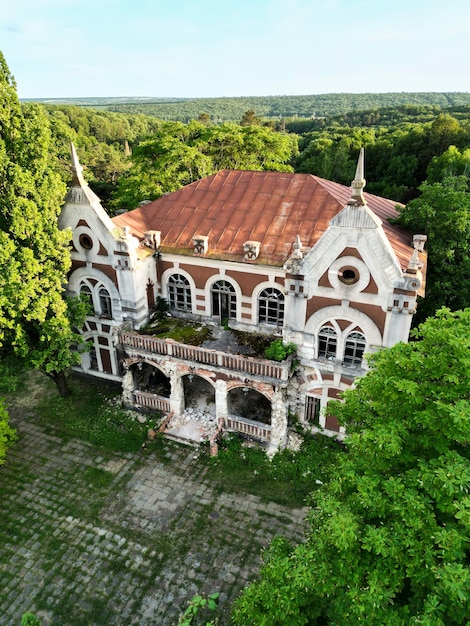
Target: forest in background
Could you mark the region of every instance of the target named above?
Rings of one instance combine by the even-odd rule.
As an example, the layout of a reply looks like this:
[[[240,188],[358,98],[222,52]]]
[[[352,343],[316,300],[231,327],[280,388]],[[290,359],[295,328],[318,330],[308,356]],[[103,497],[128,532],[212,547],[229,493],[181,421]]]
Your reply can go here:
[[[178,171],[180,186],[197,178],[198,174],[206,175],[219,165],[223,167],[265,169],[255,163],[249,166],[235,154],[241,135],[247,136],[246,127],[257,127],[258,138],[284,145],[281,136],[289,135],[290,155],[281,157],[285,167],[290,166],[293,171],[313,174],[347,185],[352,181],[359,147],[365,146],[367,191],[404,203],[419,195],[418,188],[430,176],[433,183],[440,179],[444,173],[462,174],[466,171],[468,158],[465,151],[470,148],[470,104],[447,106],[449,99],[445,96],[446,107],[433,104],[410,104],[349,111],[316,119],[284,118],[274,121],[265,117],[256,109],[245,109],[236,120],[214,125],[208,112],[200,112],[188,123],[169,121],[141,113],[122,113],[73,105],[43,105],[50,119],[59,169],[65,183],[69,178],[70,141],[74,142],[87,172],[87,180],[109,210],[134,208],[129,202],[136,202],[135,196],[127,191],[145,142],[157,140],[165,145],[165,160],[179,159],[181,169],[186,169],[186,176]],[[225,153],[231,150],[234,154],[233,161],[226,160],[201,168],[201,155],[206,158],[215,134],[220,147],[225,134]],[[160,184],[157,159],[154,159],[153,188],[148,190],[144,186],[139,193],[144,194],[137,201],[154,198],[175,188]],[[263,150],[263,143],[251,143],[244,151]],[[444,154],[453,145],[459,154]],[[453,94],[457,102],[462,94]],[[147,169],[153,165],[147,158]],[[183,147],[186,155],[181,159]]]
[[[470,92],[421,92],[415,93],[399,92],[397,93],[336,93],[309,95],[207,98],[98,98],[52,99],[38,99],[34,101],[46,104],[83,106],[129,114],[139,114],[149,115],[165,120],[188,122],[197,118],[202,114],[208,114],[212,123],[233,122],[240,120],[246,110],[255,110],[259,116],[269,119],[290,118],[319,118],[343,115],[349,112],[389,107],[393,108],[406,105],[450,107],[456,107],[470,104]]]

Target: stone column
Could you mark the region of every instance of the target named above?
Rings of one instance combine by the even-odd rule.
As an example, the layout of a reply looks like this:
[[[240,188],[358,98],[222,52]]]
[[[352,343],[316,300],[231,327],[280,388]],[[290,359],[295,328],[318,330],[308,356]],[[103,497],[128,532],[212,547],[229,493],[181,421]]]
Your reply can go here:
[[[184,392],[183,379],[176,367],[169,367],[169,375],[171,388],[170,397],[170,409],[175,416],[179,417],[184,411],[185,405]]]
[[[271,457],[280,449],[286,446],[287,439],[287,426],[288,422],[287,417],[287,404],[285,396],[285,390],[277,387],[272,397],[271,424],[271,439],[267,453]]]
[[[132,372],[128,368],[122,377],[122,400],[125,405],[129,406],[133,406],[133,401],[132,396],[134,389],[134,384]]]
[[[216,417],[218,422],[222,419],[226,418],[228,414],[227,397],[227,388],[226,381],[222,380],[216,380],[215,391]]]

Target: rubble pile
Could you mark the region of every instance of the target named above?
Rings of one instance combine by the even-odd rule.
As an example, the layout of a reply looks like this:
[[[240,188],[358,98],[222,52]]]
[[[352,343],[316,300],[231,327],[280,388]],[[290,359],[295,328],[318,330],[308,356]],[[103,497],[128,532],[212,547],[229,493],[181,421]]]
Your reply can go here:
[[[176,429],[191,423],[196,423],[202,432],[201,433],[202,439],[209,440],[213,434],[217,431],[217,419],[208,409],[188,408],[179,417],[174,416],[169,423],[167,429]]]

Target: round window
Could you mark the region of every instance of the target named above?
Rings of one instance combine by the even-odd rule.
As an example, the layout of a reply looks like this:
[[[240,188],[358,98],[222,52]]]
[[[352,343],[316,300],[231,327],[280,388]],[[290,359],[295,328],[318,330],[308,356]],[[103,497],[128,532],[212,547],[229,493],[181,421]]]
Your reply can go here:
[[[356,283],[359,279],[359,275],[358,271],[354,268],[349,267],[345,267],[338,272],[338,276],[341,282],[350,285]]]
[[[93,241],[89,235],[85,234],[81,234],[79,238],[79,242],[83,249],[89,250],[92,249],[93,245]]]

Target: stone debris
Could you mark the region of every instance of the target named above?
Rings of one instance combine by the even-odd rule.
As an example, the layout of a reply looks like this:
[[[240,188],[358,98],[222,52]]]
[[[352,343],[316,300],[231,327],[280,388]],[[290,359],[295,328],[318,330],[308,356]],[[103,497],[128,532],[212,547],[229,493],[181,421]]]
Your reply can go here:
[[[167,429],[177,429],[182,427],[191,423],[195,423],[198,425],[201,432],[201,440],[208,440],[216,433],[218,425],[216,417],[207,409],[193,408],[189,407],[179,416],[174,416],[169,423]]]

